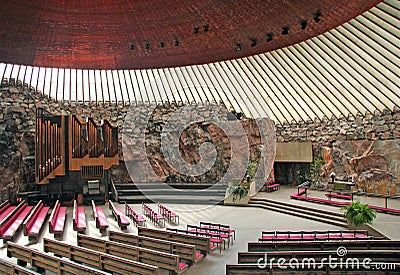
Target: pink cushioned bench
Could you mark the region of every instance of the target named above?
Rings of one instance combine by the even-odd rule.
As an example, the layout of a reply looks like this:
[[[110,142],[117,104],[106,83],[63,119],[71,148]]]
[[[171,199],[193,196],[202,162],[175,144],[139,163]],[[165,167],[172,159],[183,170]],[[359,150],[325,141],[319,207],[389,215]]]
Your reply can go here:
[[[93,200],[90,202],[92,203],[92,207],[93,215],[95,220],[96,228],[98,228],[99,229],[102,236],[106,235],[106,231],[109,226],[105,215],[102,208],[100,207],[96,207],[96,206]]]
[[[78,232],[82,232],[86,231],[86,219],[85,210],[83,206],[78,206],[76,200],[74,200],[73,215],[73,229]]]
[[[55,238],[61,238],[64,230],[66,215],[67,208],[66,207],[62,207],[59,201],[60,200],[57,200],[49,218],[49,232],[53,234]]]
[[[233,230],[229,225],[227,225],[216,223],[204,222],[200,222],[200,227],[204,228],[217,229],[220,231],[221,237],[226,238],[227,238],[227,234],[232,240],[232,245],[234,240],[236,236],[236,232],[234,228]]]
[[[109,203],[109,207],[112,212],[113,215],[117,221],[120,228],[123,230],[127,229],[130,223],[130,221],[123,213],[119,207],[114,205],[112,201],[110,199]]]
[[[30,214],[24,222],[23,225],[23,231],[25,236],[28,236],[29,241],[34,241],[36,242],[39,236],[39,234],[43,226],[45,220],[48,214],[50,207],[44,206],[43,202],[40,200],[33,209]]]
[[[266,191],[270,192],[278,190],[280,188],[280,184],[278,184],[273,181],[267,181],[269,182],[265,182],[265,185]]]
[[[25,219],[29,214],[33,207],[32,206],[28,206],[23,200],[11,213],[1,221],[0,226],[0,236],[4,241],[9,240],[13,240],[16,234],[19,230],[21,228],[22,224]]]
[[[316,241],[339,240],[362,240],[371,239],[366,230],[327,230],[323,231],[262,231],[261,239],[259,237],[259,241],[265,242],[296,241]]]
[[[15,206],[11,206],[8,202],[8,204],[4,206],[1,210],[2,210],[0,216],[0,222],[4,220],[3,219],[9,215],[15,208]]]
[[[353,198],[349,195],[340,194],[330,193],[326,193],[325,196],[329,198],[335,198],[347,200],[351,200]]]
[[[132,219],[136,226],[140,226],[145,227],[147,226],[145,217],[144,217],[137,211],[133,208],[127,204],[125,204],[125,211],[126,215]]]

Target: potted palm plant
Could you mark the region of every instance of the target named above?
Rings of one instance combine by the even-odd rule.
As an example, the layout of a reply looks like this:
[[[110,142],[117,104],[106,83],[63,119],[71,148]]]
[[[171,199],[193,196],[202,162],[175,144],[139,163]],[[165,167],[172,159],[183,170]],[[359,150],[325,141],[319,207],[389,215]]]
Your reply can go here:
[[[226,191],[226,197],[224,201],[225,206],[226,205],[230,205],[247,204],[250,198],[249,197],[249,187],[245,185],[240,184],[240,183],[239,179],[230,184]]]
[[[341,208],[344,210],[344,216],[347,220],[350,228],[359,228],[364,225],[367,224],[371,224],[376,217],[376,212],[374,209],[370,208],[368,204],[362,204],[358,201],[352,202],[352,203]]]

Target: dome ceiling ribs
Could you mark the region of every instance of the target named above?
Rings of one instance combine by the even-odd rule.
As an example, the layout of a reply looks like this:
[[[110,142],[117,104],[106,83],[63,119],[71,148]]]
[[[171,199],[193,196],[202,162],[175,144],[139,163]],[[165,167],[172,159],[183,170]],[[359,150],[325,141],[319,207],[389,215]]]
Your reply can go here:
[[[203,13],[204,7],[214,7],[219,1],[204,0],[190,7],[192,16],[184,17],[186,7],[174,8],[183,0],[165,1],[165,8],[179,14],[177,21],[185,24],[170,31],[175,24],[160,16],[156,23],[148,25],[150,18],[144,18],[141,22],[125,13],[136,10],[131,1],[115,0],[112,5],[127,5],[125,10],[112,12],[126,17],[130,33],[123,31],[128,26],[123,26],[117,31],[116,25],[111,24],[119,43],[112,44],[110,38],[102,39],[102,33],[96,32],[89,38],[79,29],[97,20],[100,14],[107,10],[107,4],[97,9],[88,6],[85,11],[94,15],[79,26],[76,14],[80,7],[76,0],[68,1],[65,5],[73,7],[70,15],[74,23],[68,27],[68,21],[62,24],[46,18],[45,2],[25,1],[26,8],[39,7],[37,14],[31,13],[22,18],[25,7],[19,14],[16,9],[21,3],[14,1],[0,1],[0,6],[7,6],[0,16],[0,21],[7,19],[0,31],[0,35],[5,38],[0,46],[0,77],[18,79],[45,95],[60,101],[90,104],[141,104],[145,102],[200,102],[215,101],[246,115],[257,117],[270,113],[275,122],[282,124],[294,121],[303,121],[333,117],[340,118],[400,107],[400,1],[386,0],[376,5],[373,1],[327,1],[327,9],[319,9],[321,13],[319,24],[312,19],[317,6],[313,0],[298,11],[293,5],[298,1],[287,1],[285,5],[292,5],[281,18],[268,18],[262,25],[252,24],[266,17],[268,12],[264,11],[254,17],[248,18],[249,14],[267,1],[260,1],[252,6],[242,1],[224,1],[222,8],[226,10],[231,5],[240,5],[242,13],[227,12],[222,16],[233,18],[222,22],[215,12]],[[63,44],[56,41],[60,34],[55,32],[60,26],[65,30],[67,42]],[[103,56],[80,55],[88,51],[100,52],[108,44],[107,54]],[[10,33],[21,27],[22,22],[28,27],[15,35],[12,42]],[[34,18],[41,27],[29,31],[29,24]],[[134,2],[147,11],[149,1]],[[100,44],[85,44],[86,39],[101,40]],[[60,3],[52,2],[49,9],[58,13],[57,7]],[[130,51],[130,44],[134,38],[137,43],[135,49]],[[281,34],[283,26],[289,26],[288,35]],[[301,19],[307,19],[307,24],[302,31]],[[271,41],[267,42],[269,31],[274,33]],[[150,48],[145,51],[145,41],[149,41]],[[152,29],[150,37],[145,35],[147,29]],[[235,51],[236,43],[241,45],[240,51]],[[270,19],[277,24],[266,26]],[[74,37],[70,30],[79,30]],[[208,24],[208,31],[204,32],[204,24]],[[127,35],[133,33],[133,24],[135,28],[134,36]],[[45,51],[49,54],[47,60],[44,55]],[[161,40],[165,42],[164,48],[160,44]],[[62,55],[69,52],[68,59]],[[177,38],[180,46],[174,45]],[[64,48],[75,47],[73,51]],[[198,33],[193,32],[197,25]],[[169,61],[172,66],[165,66]],[[270,9],[278,11],[278,7]],[[236,24],[244,20],[242,25]],[[83,66],[90,63],[91,67]]]

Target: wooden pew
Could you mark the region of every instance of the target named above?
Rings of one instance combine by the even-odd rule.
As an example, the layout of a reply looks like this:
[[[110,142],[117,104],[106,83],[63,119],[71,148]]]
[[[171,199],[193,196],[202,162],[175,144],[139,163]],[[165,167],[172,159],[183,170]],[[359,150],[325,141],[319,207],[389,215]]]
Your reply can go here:
[[[3,207],[0,210],[0,221],[1,223],[4,219],[6,217],[14,210],[16,206],[12,206],[8,201],[3,205],[2,203]]]
[[[85,210],[83,206],[78,206],[76,200],[74,200],[73,207],[73,229],[78,232],[85,232],[86,230],[86,219]]]
[[[120,257],[127,259],[144,263],[156,266],[163,269],[169,270],[173,274],[179,274],[188,269],[188,265],[180,262],[179,256],[172,254],[159,251],[131,245],[95,238],[78,234],[77,237],[77,242],[78,246],[101,252]]]
[[[26,204],[23,200],[19,205],[0,222],[0,236],[3,240],[4,241],[9,240],[13,240],[16,235],[16,234],[20,229],[24,220],[29,214],[33,207]]]
[[[73,261],[79,262],[83,264],[92,266],[100,270],[104,270],[121,274],[127,274],[156,275],[160,274],[158,267],[143,263],[138,262],[115,256],[104,253],[81,247],[71,245],[58,241],[44,238],[43,243],[45,252],[51,252],[61,257],[65,257]]]
[[[199,261],[204,258],[204,255],[196,252],[196,247],[193,245],[159,239],[148,237],[136,235],[128,233],[109,231],[108,234],[109,240],[113,241],[127,244],[156,250],[178,255],[180,258],[188,261],[190,265]]]
[[[53,234],[55,238],[62,238],[63,233],[65,224],[66,214],[67,209],[66,207],[62,207],[59,201],[60,200],[57,200],[49,218],[49,232]]]
[[[323,261],[332,256],[338,258],[337,248],[333,250],[311,251],[271,251],[267,253],[265,252],[238,252],[238,263],[241,264],[257,263],[260,262],[260,259],[264,259],[267,255],[269,259],[286,259],[287,263],[291,258],[296,258],[300,262],[311,258],[317,262]],[[358,259],[361,264],[365,258],[369,258],[379,262],[397,263],[400,256],[400,250],[391,250],[386,249],[382,250],[347,250],[346,254],[346,258]]]
[[[14,257],[18,259],[18,265],[26,265],[28,262],[31,266],[35,266],[40,274],[47,270],[56,274],[68,274],[91,275],[112,275],[106,272],[76,263],[68,260],[62,259],[52,255],[30,248],[15,243],[9,242],[7,244],[7,257]],[[32,274],[31,272],[26,274]]]
[[[3,202],[0,204],[0,214],[4,212],[3,211],[9,207],[10,205],[9,200],[7,200]],[[1,218],[0,220],[1,222]]]
[[[229,225],[221,224],[218,223],[204,222],[201,221],[200,223],[200,227],[205,228],[215,228],[220,230],[225,233],[229,233],[231,236],[233,233],[232,245],[233,243],[233,241],[236,237],[236,230],[231,228]]]
[[[332,250],[336,249],[340,246],[344,246],[347,249],[355,249],[359,250],[362,249],[367,250],[372,249],[376,250],[385,249],[389,249],[393,250],[400,249],[400,240],[361,240],[357,241],[346,240],[342,240],[338,241],[324,241],[302,242],[291,241],[285,242],[248,242],[248,252],[258,252],[281,251],[288,251],[305,250],[309,251],[328,250]]]
[[[47,217],[50,207],[44,206],[44,204],[41,199],[33,209],[29,215],[26,219],[23,224],[23,231],[25,236],[28,236],[29,241],[34,241],[36,242],[39,236],[39,234],[43,226],[44,222]]]
[[[96,206],[93,200],[92,201],[91,200],[93,216],[95,221],[96,227],[97,228],[99,229],[102,236],[106,235],[106,231],[109,226],[107,220],[107,219],[101,207],[96,207]]]
[[[19,266],[15,264],[0,258],[0,274],[5,275],[16,275],[14,274],[23,275],[39,275],[41,274],[34,271],[21,266]]]
[[[284,272],[290,270],[290,274],[300,274],[302,275],[307,274],[320,275],[333,274],[337,274],[337,268],[332,268],[330,263],[324,262],[323,263],[319,262],[314,263],[316,268],[312,268],[314,265],[311,264],[311,269],[307,264],[303,266],[301,264],[294,266],[297,268],[293,268],[289,263],[280,264],[276,263],[271,264],[267,264],[263,265],[263,263],[259,264],[226,264],[226,275],[248,275],[250,274],[255,275],[278,274],[286,274],[289,272]],[[364,274],[378,275],[397,274],[400,270],[400,264],[396,263],[379,263],[379,265],[383,264],[383,265],[392,267],[390,270],[382,270],[372,269],[371,267],[378,263],[372,262],[369,264],[371,265],[364,267],[361,263],[357,269],[357,273],[352,269],[346,272],[346,270],[341,269],[339,270],[344,272],[340,274]]]
[[[115,206],[113,202],[110,199],[109,204],[109,208],[112,212],[112,213],[116,220],[118,224],[118,225],[121,229],[122,230],[126,230],[130,223],[129,219],[123,213],[119,207]]]
[[[189,234],[193,234],[197,236],[204,236],[209,237],[212,244],[216,244],[217,248],[218,246],[221,254],[222,244],[223,244],[225,251],[225,240],[221,235],[218,229],[207,228],[203,228],[195,225],[187,225],[187,229],[185,230],[167,228],[168,231],[181,232],[179,233]],[[228,235],[228,244],[229,246],[229,241],[230,235]]]
[[[187,244],[195,245],[196,249],[200,251],[205,257],[209,251],[210,253],[218,247],[211,245],[210,238],[180,233],[169,231],[155,229],[151,229],[142,227],[138,227],[138,235],[160,239],[172,241],[179,242]]]

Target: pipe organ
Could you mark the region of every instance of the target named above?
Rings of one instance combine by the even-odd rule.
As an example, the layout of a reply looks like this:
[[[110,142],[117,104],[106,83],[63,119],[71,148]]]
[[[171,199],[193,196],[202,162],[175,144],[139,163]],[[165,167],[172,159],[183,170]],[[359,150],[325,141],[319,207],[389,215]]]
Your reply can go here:
[[[69,192],[76,194],[83,194],[88,181],[96,180],[100,182],[100,188],[105,194],[108,185],[107,172],[113,165],[118,165],[118,131],[117,127],[113,127],[108,121],[102,120],[98,125],[93,118],[80,119],[74,115],[53,115],[42,109],[37,109],[36,115],[35,160],[35,180],[38,185],[42,187],[43,192],[58,194]]]

